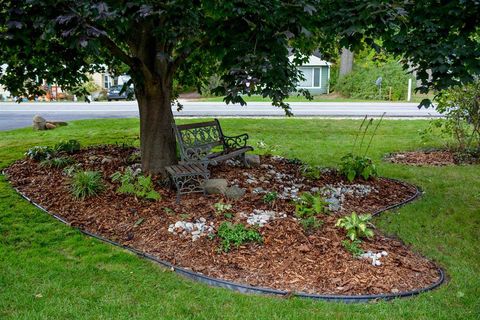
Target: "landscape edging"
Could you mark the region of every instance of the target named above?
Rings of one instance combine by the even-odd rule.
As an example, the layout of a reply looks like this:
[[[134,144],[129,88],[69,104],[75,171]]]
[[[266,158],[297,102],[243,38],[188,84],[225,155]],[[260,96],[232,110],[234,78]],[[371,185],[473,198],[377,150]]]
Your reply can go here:
[[[376,300],[389,300],[414,296],[434,289],[444,283],[445,279],[445,273],[442,268],[437,266],[440,277],[438,281],[427,287],[410,291],[386,294],[368,295],[326,295],[302,293],[298,293],[268,288],[258,287],[242,284],[220,279],[214,278],[176,266],[166,261],[157,258],[145,252],[140,251],[132,247],[126,246],[119,243],[82,229],[76,227],[72,227],[84,234],[99,240],[132,252],[146,259],[150,260],[170,269],[178,274],[190,279],[215,287],[225,288],[242,293],[253,294],[271,295],[287,297],[292,296],[317,300],[341,302],[348,303],[364,303]],[[42,211],[59,221],[71,227],[71,224],[58,215],[50,212],[46,209],[32,200],[17,188],[12,186],[13,189],[23,198]],[[415,195],[399,203],[377,211],[371,215],[378,215],[386,211],[400,207],[418,198],[422,193],[419,187],[409,184],[417,189]],[[399,182],[405,185],[408,184],[397,179],[387,178],[383,178],[393,181]]]

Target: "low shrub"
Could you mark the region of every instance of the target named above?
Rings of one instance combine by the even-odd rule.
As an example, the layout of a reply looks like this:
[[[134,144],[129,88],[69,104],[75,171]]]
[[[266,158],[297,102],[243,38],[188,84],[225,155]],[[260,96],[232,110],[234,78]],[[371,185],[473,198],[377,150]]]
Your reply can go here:
[[[389,60],[378,64],[366,63],[356,65],[351,73],[345,76],[338,78],[334,87],[336,92],[338,92],[343,96],[350,98],[374,100],[390,100],[395,101],[402,100],[406,100],[409,76],[398,61],[394,59]],[[376,81],[378,77],[382,77],[382,86],[381,91],[376,85]]]
[[[112,182],[120,182],[120,185],[117,189],[117,193],[130,195],[134,195],[135,197],[142,198],[149,200],[157,201],[161,198],[160,194],[154,190],[154,186],[150,176],[146,176],[139,174],[137,176],[129,166],[124,173],[116,172],[111,176]]]
[[[221,245],[220,250],[225,252],[229,252],[233,245],[236,249],[243,244],[250,242],[254,242],[261,243],[263,239],[258,230],[252,229],[247,229],[242,223],[234,224],[227,222],[223,222],[218,229],[217,235],[221,240]]]
[[[35,146],[29,149],[28,149],[24,156],[26,156],[31,159],[37,161],[41,161],[52,158],[55,154],[55,150],[50,147],[46,146]]]
[[[444,143],[449,147],[468,157],[480,153],[480,79],[472,83],[462,86],[458,86],[441,92],[435,99],[437,103],[436,110],[444,116],[444,118],[432,120],[429,127],[421,132],[422,136],[433,134],[445,139]],[[450,141],[454,141],[453,145]]]
[[[76,198],[83,199],[100,194],[105,188],[102,178],[101,173],[96,171],[81,171],[73,174],[71,182],[71,189],[73,194]]]
[[[41,160],[40,166],[44,167],[51,168],[61,169],[73,164],[75,162],[72,158],[68,157],[53,157],[55,158],[46,159],[42,161]]]

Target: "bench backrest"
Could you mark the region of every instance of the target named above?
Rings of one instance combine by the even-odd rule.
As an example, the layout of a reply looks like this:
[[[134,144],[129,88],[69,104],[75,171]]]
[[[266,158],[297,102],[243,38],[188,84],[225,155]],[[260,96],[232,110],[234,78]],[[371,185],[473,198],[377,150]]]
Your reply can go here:
[[[173,126],[179,147],[182,160],[187,161],[202,161],[206,156],[212,152],[212,149],[218,146],[224,146],[224,140],[222,131],[218,120],[214,118],[214,121],[179,125],[173,124]]]

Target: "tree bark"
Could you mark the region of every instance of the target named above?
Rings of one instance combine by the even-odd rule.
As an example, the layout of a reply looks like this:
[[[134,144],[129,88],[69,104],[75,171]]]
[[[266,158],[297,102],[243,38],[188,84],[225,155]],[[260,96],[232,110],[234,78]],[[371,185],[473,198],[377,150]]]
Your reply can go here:
[[[157,84],[146,85],[146,87],[136,92],[139,107],[140,119],[140,142],[142,167],[143,171],[152,174],[159,174],[166,177],[165,167],[177,163],[176,152],[176,143],[172,125],[174,120],[171,108],[171,91],[163,85],[156,83]]]

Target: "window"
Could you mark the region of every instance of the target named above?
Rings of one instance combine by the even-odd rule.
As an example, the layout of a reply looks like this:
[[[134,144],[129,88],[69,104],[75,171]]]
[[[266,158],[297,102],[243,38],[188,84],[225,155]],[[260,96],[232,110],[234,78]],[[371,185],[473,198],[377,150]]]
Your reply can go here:
[[[301,80],[298,85],[299,87],[304,88],[315,88],[313,87],[320,88],[321,86],[321,68],[319,67],[312,68],[306,67],[300,67],[299,69],[303,74],[305,80]]]
[[[316,87],[320,87],[320,68],[313,68],[313,73],[314,71],[313,78],[313,82],[314,82],[313,86]]]
[[[303,77],[306,79],[300,81],[299,84],[300,87],[311,87],[312,85],[312,68],[299,68],[299,70],[303,73]]]
[[[104,75],[104,88],[109,89],[110,87],[110,80],[108,75]]]

